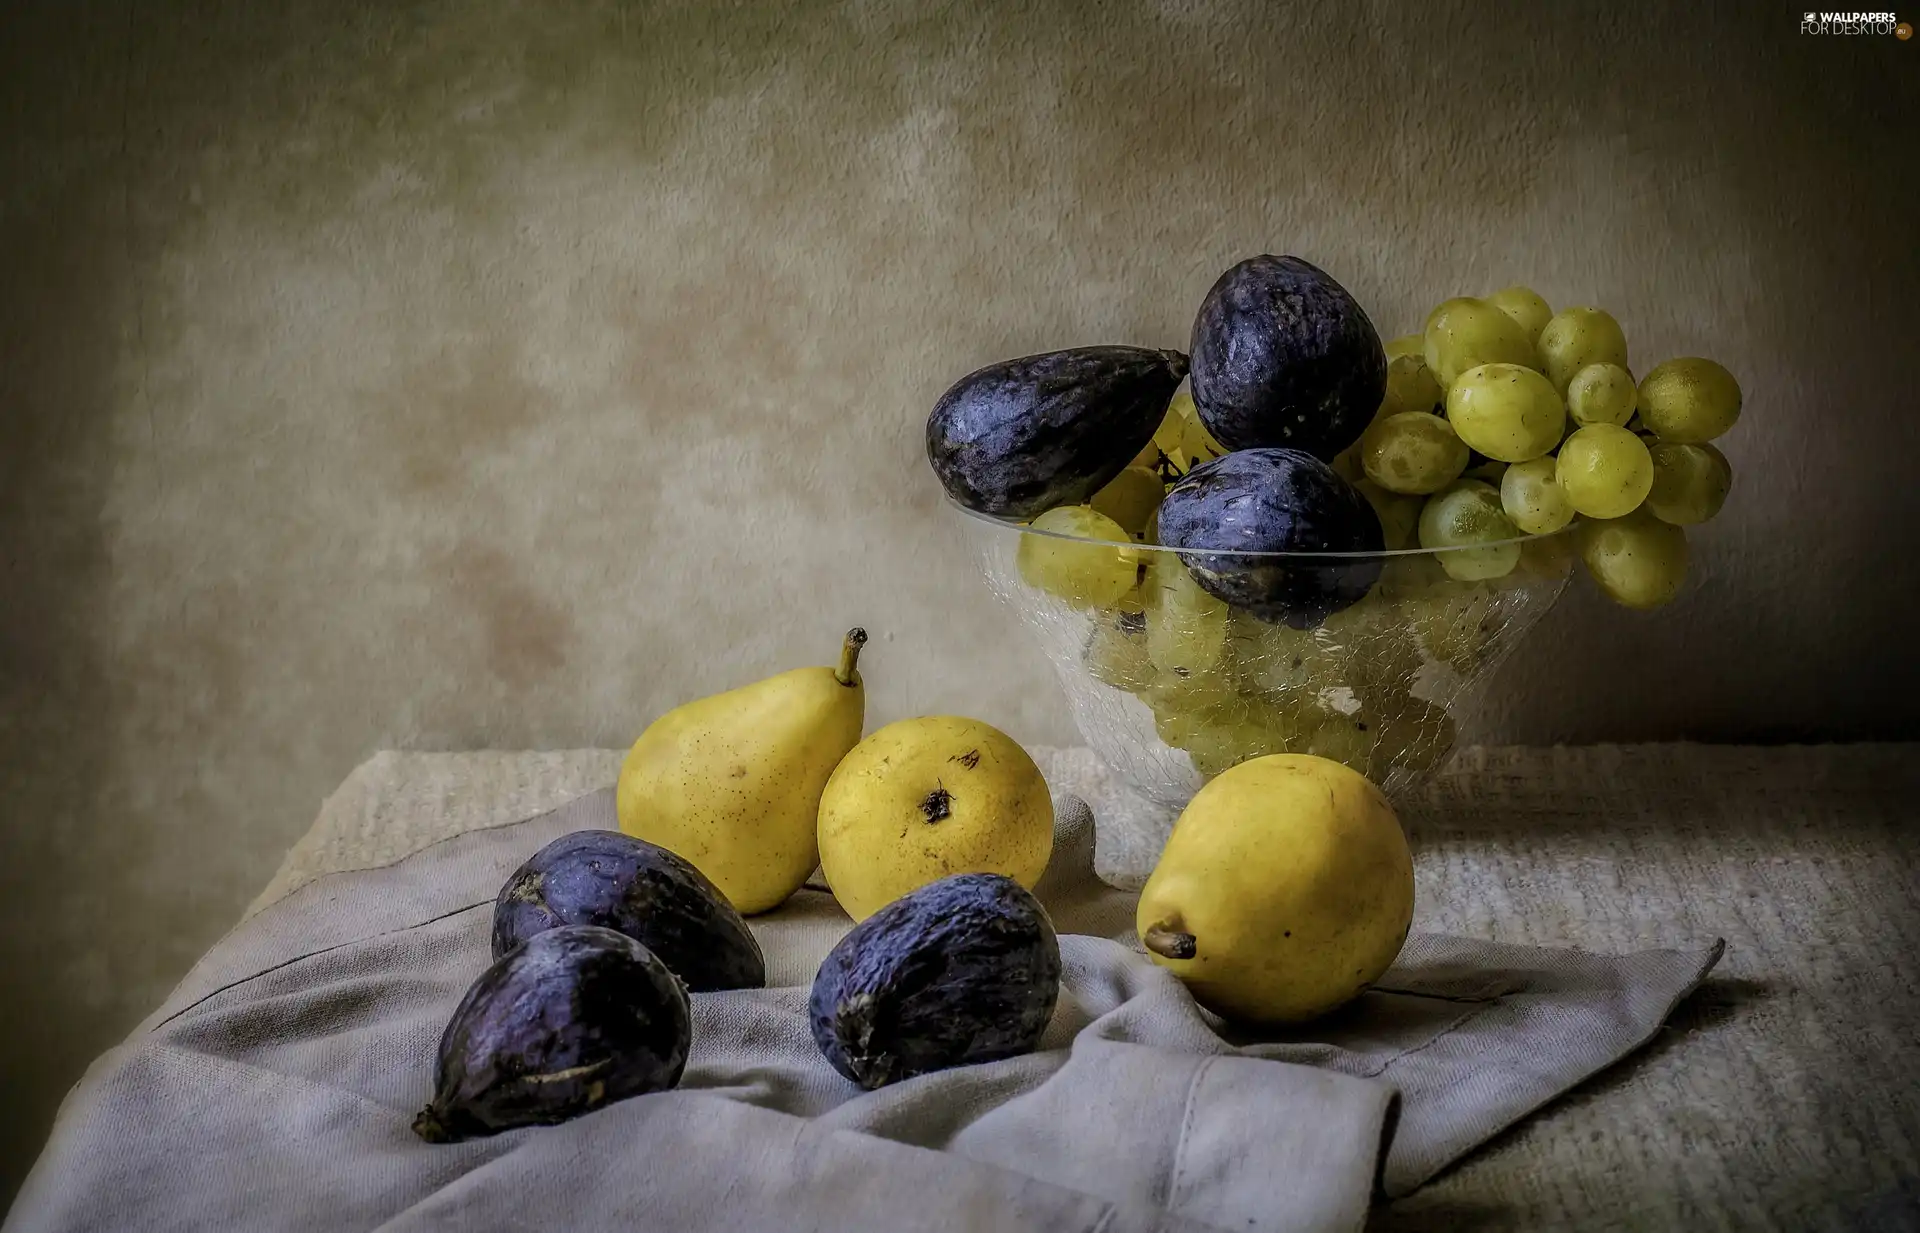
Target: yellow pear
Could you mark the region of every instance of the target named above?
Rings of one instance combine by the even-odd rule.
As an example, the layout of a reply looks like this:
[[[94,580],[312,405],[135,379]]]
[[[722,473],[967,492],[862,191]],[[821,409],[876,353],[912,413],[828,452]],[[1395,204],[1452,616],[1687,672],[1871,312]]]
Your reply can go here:
[[[1393,809],[1369,779],[1340,763],[1311,755],[1275,754],[1241,763],[1212,780],[1196,794],[1178,819],[1137,905],[1137,928],[1152,960],[1178,974],[1198,1002],[1229,1019],[1262,1025],[1303,1022],[1341,1006],[1377,979],[1395,960],[1410,928],[1414,899],[1413,865],[1404,834]]]
[[[639,737],[625,759],[617,785],[617,814],[623,832],[666,848],[692,863],[745,915],[778,907],[800,887],[818,863],[816,822],[822,791],[839,760],[859,741],[864,721],[864,688],[855,663],[866,632],[856,628],[847,634],[839,668],[804,667],[683,705],[658,718]]]
[[[903,720],[881,728],[855,747],[834,771],[820,800],[818,832],[822,871],[840,904],[856,922],[912,891],[954,873],[1001,873],[1031,890],[1045,870],[1052,852],[1054,818],[1050,791],[1032,758],[1009,736],[978,720],[949,716],[932,716]]]

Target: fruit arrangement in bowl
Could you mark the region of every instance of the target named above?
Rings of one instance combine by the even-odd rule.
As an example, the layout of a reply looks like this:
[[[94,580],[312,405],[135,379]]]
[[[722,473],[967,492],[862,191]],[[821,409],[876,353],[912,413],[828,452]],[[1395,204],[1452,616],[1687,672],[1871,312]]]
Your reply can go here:
[[[1365,310],[1331,275],[1297,256],[1255,256],[1226,271],[1204,297],[1187,353],[1122,346],[1083,347],[994,364],[963,377],[938,400],[925,427],[928,459],[951,501],[965,514],[991,587],[1021,613],[1053,661],[1082,736],[1164,821],[1206,781],[1246,759],[1279,752],[1323,755],[1370,776],[1392,795],[1413,787],[1451,752],[1462,701],[1560,595],[1578,559],[1603,593],[1626,608],[1656,609],[1678,594],[1687,567],[1686,527],[1716,515],[1731,488],[1731,467],[1712,443],[1738,420],[1742,392],[1724,367],[1696,356],[1666,360],[1635,380],[1620,323],[1598,307],[1553,308],[1527,287],[1447,300],[1428,313],[1422,332],[1382,342]]]

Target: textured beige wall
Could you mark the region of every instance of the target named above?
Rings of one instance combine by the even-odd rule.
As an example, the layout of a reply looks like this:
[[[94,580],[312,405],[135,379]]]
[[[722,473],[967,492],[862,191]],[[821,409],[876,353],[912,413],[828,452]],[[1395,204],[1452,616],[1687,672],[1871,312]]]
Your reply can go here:
[[[1526,280],[1555,301],[1607,304],[1625,323],[1638,360],[1705,351],[1741,375],[1750,401],[1728,449],[1739,478],[1725,518],[1696,537],[1697,585],[1668,611],[1637,617],[1576,593],[1505,670],[1479,731],[1502,740],[1915,734],[1913,654],[1916,238],[1920,44],[1804,38],[1784,6],[1160,3],[1078,6],[861,0],[840,4],[122,3],[41,0],[0,16],[0,529],[6,560],[0,704],[0,930],[8,1168],[17,1170],[77,1066],[142,1014],[261,884],[325,793],[373,749],[622,744],[667,705],[764,672],[829,657],[848,623],[867,624],[874,719],[933,709],[978,713],[1026,739],[1067,740],[1064,708],[963,560],[919,451],[923,413],[948,381],[987,359],[1094,340],[1184,346],[1192,308],[1220,268],[1260,250],[1304,254],[1335,272],[1394,334],[1443,296]]]

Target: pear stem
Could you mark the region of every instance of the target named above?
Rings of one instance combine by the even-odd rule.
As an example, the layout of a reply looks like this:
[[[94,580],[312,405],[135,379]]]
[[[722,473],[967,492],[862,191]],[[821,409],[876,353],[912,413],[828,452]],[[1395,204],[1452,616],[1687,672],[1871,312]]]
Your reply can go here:
[[[1142,943],[1150,951],[1164,958],[1175,960],[1186,960],[1194,958],[1197,953],[1197,940],[1194,935],[1170,928],[1164,923],[1150,927],[1142,937]]]
[[[855,684],[855,670],[859,653],[869,637],[863,628],[855,627],[846,633],[839,665],[834,675],[839,684],[850,687]]]

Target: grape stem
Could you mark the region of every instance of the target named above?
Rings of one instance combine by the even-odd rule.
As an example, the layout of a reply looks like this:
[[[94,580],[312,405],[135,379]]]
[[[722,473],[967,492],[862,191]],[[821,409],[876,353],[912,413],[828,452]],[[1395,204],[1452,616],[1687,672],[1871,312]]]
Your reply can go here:
[[[1142,936],[1142,944],[1151,952],[1164,958],[1175,960],[1186,960],[1194,958],[1197,953],[1197,940],[1194,935],[1173,929],[1164,923],[1151,926]]]
[[[855,627],[846,634],[838,667],[834,674],[837,682],[843,686],[851,687],[857,683],[856,670],[857,660],[861,649],[867,641],[868,635],[863,628]]]

